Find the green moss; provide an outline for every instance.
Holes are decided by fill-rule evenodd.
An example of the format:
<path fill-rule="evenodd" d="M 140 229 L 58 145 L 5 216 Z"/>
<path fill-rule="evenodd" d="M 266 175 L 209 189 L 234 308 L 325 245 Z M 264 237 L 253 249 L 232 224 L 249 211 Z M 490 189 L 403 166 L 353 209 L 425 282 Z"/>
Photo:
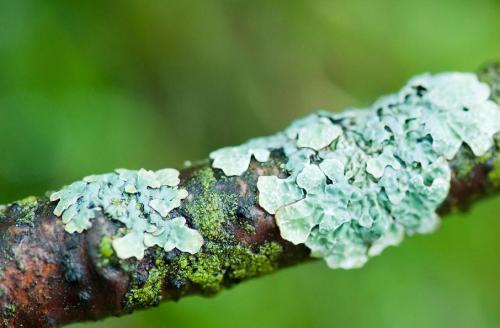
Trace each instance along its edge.
<path fill-rule="evenodd" d="M 16 219 L 16 225 L 20 226 L 25 225 L 32 226 L 34 221 L 36 217 L 35 212 L 38 207 L 39 203 L 37 197 L 31 196 L 14 203 L 21 207 L 21 211 Z"/>
<path fill-rule="evenodd" d="M 110 258 L 113 254 L 114 252 L 112 246 L 112 239 L 108 236 L 106 236 L 102 238 L 100 245 L 100 253 L 103 258 Z"/>
<path fill-rule="evenodd" d="M 224 240 L 224 234 L 222 230 L 223 223 L 233 217 L 237 206 L 237 202 L 236 195 L 225 193 L 219 190 L 215 190 L 215 184 L 216 180 L 213 175 L 213 172 L 209 167 L 200 171 L 193 183 L 193 188 L 196 189 L 194 200 L 185 205 L 187 211 L 191 218 L 194 225 L 201 233 L 206 240 Z"/>
<path fill-rule="evenodd" d="M 6 218 L 7 206 L 3 205 L 0 205 L 0 221 L 5 219 Z"/>
<path fill-rule="evenodd" d="M 183 278 L 190 282 L 200 286 L 205 292 L 215 292 L 220 289 L 223 278 L 224 278 L 223 269 L 224 260 L 217 256 L 201 253 L 194 255 L 189 255 L 185 254 L 180 257 L 178 263 L 179 272 L 182 278 Z"/>
<path fill-rule="evenodd" d="M 149 270 L 147 279 L 142 283 L 137 282 L 137 278 L 134 279 L 135 281 L 125 296 L 125 308 L 130 310 L 132 309 L 145 308 L 158 305 L 161 300 L 161 294 L 163 282 L 167 272 L 164 262 L 159 256 L 155 263 L 155 267 Z"/>
<path fill-rule="evenodd" d="M 5 307 L 6 312 L 11 314 L 15 314 L 17 310 L 17 309 L 16 305 L 12 304 L 7 304 Z"/>
<path fill-rule="evenodd" d="M 112 245 L 112 239 L 108 236 L 104 236 L 101 240 L 99 247 L 100 260 L 98 264 L 101 268 L 107 265 L 111 262 L 113 258 L 114 252 Z"/>
<path fill-rule="evenodd" d="M 193 255 L 185 254 L 181 255 L 177 263 L 175 271 L 178 275 L 177 280 L 184 280 L 192 284 L 196 284 L 207 294 L 213 293 L 218 291 L 225 285 L 230 285 L 238 281 L 262 275 L 273 271 L 277 268 L 279 259 L 283 251 L 282 246 L 274 242 L 270 242 L 262 246 L 255 252 L 249 248 L 239 245 L 222 246 L 213 244 L 208 245 L 208 249 L 207 253 L 200 253 Z"/>
<path fill-rule="evenodd" d="M 500 104 L 500 63 L 497 62 L 489 65 L 483 69 L 479 72 L 478 76 L 481 81 L 486 83 L 490 86 L 491 90 L 491 99 Z"/>
<path fill-rule="evenodd" d="M 276 269 L 278 260 L 283 251 L 282 245 L 272 242 L 262 246 L 257 253 L 253 253 L 247 248 L 239 246 L 234 249 L 231 256 L 229 276 L 235 279 L 242 280 L 260 275 L 274 271 Z"/>
<path fill-rule="evenodd" d="M 495 189 L 500 188 L 500 156 L 498 156 L 495 161 L 494 164 L 493 169 L 490 173 L 489 175 L 489 179 L 491 183 Z"/>
<path fill-rule="evenodd" d="M 474 168 L 481 164 L 485 164 L 492 156 L 492 150 L 488 151 L 485 155 L 477 157 L 467 145 L 462 146 L 457 154 L 452 161 L 451 165 L 455 173 L 457 178 L 461 180 L 468 178 L 472 172 Z"/>
<path fill-rule="evenodd" d="M 195 285 L 206 294 L 211 294 L 237 281 L 257 276 L 273 271 L 278 265 L 278 260 L 283 250 L 278 243 L 268 243 L 263 245 L 256 250 L 240 244 L 234 238 L 232 226 L 237 226 L 248 234 L 256 233 L 252 220 L 241 219 L 237 217 L 238 200 L 234 192 L 226 192 L 216 184 L 217 181 L 211 168 L 206 168 L 199 171 L 190 183 L 188 190 L 193 196 L 193 200 L 184 204 L 195 228 L 199 229 L 205 239 L 205 243 L 202 251 L 196 254 L 183 253 L 169 264 L 177 286 L 190 286 Z M 221 187 L 231 185 L 231 181 L 223 177 Z"/>

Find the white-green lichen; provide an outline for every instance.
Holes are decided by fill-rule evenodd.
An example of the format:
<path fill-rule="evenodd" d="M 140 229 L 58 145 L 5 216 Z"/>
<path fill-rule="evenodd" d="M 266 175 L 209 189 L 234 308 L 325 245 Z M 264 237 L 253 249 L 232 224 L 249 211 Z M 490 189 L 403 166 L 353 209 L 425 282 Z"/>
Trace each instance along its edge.
<path fill-rule="evenodd" d="M 188 227 L 183 217 L 170 218 L 169 213 L 174 209 L 179 207 L 188 194 L 185 189 L 178 188 L 179 181 L 179 172 L 174 169 L 165 169 L 154 172 L 142 169 L 138 171 L 120 169 L 113 173 L 86 177 L 81 181 L 76 182 L 51 195 L 51 201 L 59 201 L 53 213 L 61 217 L 66 231 L 72 233 L 80 233 L 90 228 L 97 212 L 101 211 L 109 218 L 120 222 L 126 227 L 126 234 L 113 240 L 112 244 L 118 257 L 125 259 L 133 257 L 142 260 L 146 248 L 156 245 L 162 247 L 166 252 L 176 248 L 184 252 L 195 253 L 199 251 L 203 243 L 203 239 L 199 232 Z"/>
<path fill-rule="evenodd" d="M 266 162 L 269 158 L 271 152 L 270 152 L 269 148 L 279 148 L 286 139 L 283 135 L 270 136 L 272 137 L 258 138 L 254 139 L 244 144 L 239 146 L 222 148 L 211 153 L 210 158 L 214 160 L 212 166 L 223 170 L 226 175 L 231 176 L 239 176 L 247 170 L 251 160 L 252 156 L 259 162 Z"/>
<path fill-rule="evenodd" d="M 472 74 L 460 73 L 445 73 L 434 76 L 427 74 L 414 77 L 399 93 L 382 98 L 367 110 L 353 110 L 338 114 L 323 112 L 311 115 L 294 123 L 282 133 L 237 147 L 230 147 L 212 153 L 213 166 L 222 169 L 226 175 L 239 175 L 247 170 L 252 156 L 258 161 L 267 161 L 272 150 L 282 150 L 287 160 L 283 168 L 289 177 L 263 176 L 258 179 L 259 203 L 269 214 L 276 214 L 276 220 L 283 238 L 297 244 L 303 243 L 310 248 L 313 256 L 323 258 L 331 268 L 353 268 L 362 266 L 370 256 L 378 255 L 388 246 L 400 244 L 405 234 L 426 233 L 434 231 L 439 222 L 436 211 L 448 195 L 451 177 L 448 161 L 453 159 L 463 144 L 467 144 L 476 156 L 483 156 L 493 145 L 493 136 L 500 131 L 500 107 L 489 99 L 490 89 Z"/>

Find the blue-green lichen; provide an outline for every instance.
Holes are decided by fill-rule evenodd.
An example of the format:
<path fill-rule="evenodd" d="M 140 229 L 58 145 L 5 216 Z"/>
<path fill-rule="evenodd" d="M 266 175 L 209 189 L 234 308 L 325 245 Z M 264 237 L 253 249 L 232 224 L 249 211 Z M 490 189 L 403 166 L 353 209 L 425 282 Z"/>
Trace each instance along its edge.
<path fill-rule="evenodd" d="M 286 161 L 282 168 L 289 177 L 261 176 L 257 184 L 260 205 L 271 214 L 275 214 L 282 238 L 297 244 L 303 243 L 310 248 L 313 256 L 323 258 L 331 268 L 353 268 L 362 266 L 370 256 L 378 255 L 385 247 L 398 244 L 406 234 L 433 232 L 439 222 L 436 211 L 448 195 L 451 178 L 450 162 L 466 143 L 475 157 L 481 157 L 493 147 L 495 134 L 500 131 L 500 107 L 489 99 L 491 90 L 473 74 L 459 73 L 445 73 L 432 76 L 426 74 L 415 77 L 397 94 L 383 97 L 368 109 L 347 111 L 341 114 L 321 112 L 295 122 L 283 132 L 270 137 L 269 142 L 259 141 L 213 153 L 214 167 L 222 169 L 227 175 L 238 175 L 247 170 L 252 154 L 260 163 L 268 157 L 254 155 L 280 150 L 286 155 Z M 235 148 L 246 156 L 244 161 L 231 156 Z M 495 169 L 489 176 L 495 181 Z"/>
<path fill-rule="evenodd" d="M 222 169 L 227 176 L 236 176 L 240 175 L 246 171 L 250 163 L 252 156 L 259 162 L 266 162 L 269 158 L 271 152 L 268 148 L 279 147 L 285 140 L 284 136 L 278 135 L 276 136 L 253 139 L 246 143 L 239 146 L 222 148 L 211 153 L 210 157 L 213 161 L 212 167 Z"/>
<path fill-rule="evenodd" d="M 108 218 L 121 222 L 126 228 L 126 235 L 114 238 L 112 245 L 118 257 L 124 259 L 134 257 L 138 259 L 142 259 L 147 248 L 157 245 L 166 251 L 170 251 L 176 248 L 184 252 L 195 253 L 199 251 L 203 243 L 203 238 L 199 232 L 187 226 L 185 218 L 181 217 L 170 218 L 169 214 L 172 210 L 179 207 L 188 194 L 185 189 L 178 188 L 179 180 L 179 171 L 172 169 L 165 169 L 154 172 L 142 169 L 138 171 L 120 169 L 113 173 L 86 177 L 81 181 L 76 182 L 51 195 L 50 201 L 59 201 L 53 213 L 61 218 L 67 232 L 74 233 L 80 233 L 92 227 L 92 221 L 98 211 L 102 211 Z"/>

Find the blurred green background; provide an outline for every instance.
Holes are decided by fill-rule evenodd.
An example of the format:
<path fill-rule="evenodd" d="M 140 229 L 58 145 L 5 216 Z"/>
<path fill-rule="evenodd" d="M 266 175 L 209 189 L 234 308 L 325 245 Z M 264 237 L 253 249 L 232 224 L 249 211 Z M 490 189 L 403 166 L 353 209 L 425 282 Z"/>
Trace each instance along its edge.
<path fill-rule="evenodd" d="M 496 0 L 344 1 L 186 1 L 56 1 L 0 1 L 0 203 L 7 203 L 31 194 L 40 194 L 92 173 L 108 172 L 118 167 L 155 169 L 182 165 L 184 160 L 205 158 L 210 150 L 282 129 L 292 120 L 320 107 L 337 111 L 349 106 L 364 106 L 382 94 L 395 90 L 417 72 L 454 70 L 473 71 L 486 62 L 500 58 L 500 2 Z M 332 271 L 319 262 L 288 269 L 267 277 L 242 284 L 211 299 L 193 297 L 128 316 L 73 327 L 491 327 L 500 326 L 500 197 L 477 204 L 469 214 L 449 217 L 436 235 L 410 238 L 400 247 L 390 249 L 359 271 Z"/>

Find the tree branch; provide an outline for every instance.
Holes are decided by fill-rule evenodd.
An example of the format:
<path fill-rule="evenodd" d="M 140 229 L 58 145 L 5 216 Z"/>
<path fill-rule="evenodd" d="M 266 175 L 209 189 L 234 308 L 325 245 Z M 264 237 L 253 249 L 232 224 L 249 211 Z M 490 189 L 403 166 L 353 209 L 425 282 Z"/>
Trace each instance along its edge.
<path fill-rule="evenodd" d="M 282 176 L 287 157 L 280 152 L 273 152 L 264 164 L 253 159 L 247 171 L 238 176 L 226 176 L 221 170 L 213 168 L 209 160 L 181 170 L 180 185 L 190 194 L 173 213 L 186 219 L 188 225 L 197 229 L 204 239 L 203 248 L 194 254 L 174 250 L 167 252 L 157 246 L 148 248 L 143 259 L 121 259 L 117 255 L 111 241 L 118 235 L 123 235 L 124 226 L 121 222 L 107 219 L 101 210 L 93 220 L 92 227 L 82 233 L 68 233 L 60 217 L 53 215 L 57 202 L 50 202 L 49 196 L 31 197 L 0 208 L 0 315 L 4 326 L 51 327 L 78 321 L 94 320 L 113 315 L 123 315 L 137 309 L 155 306 L 162 300 L 176 300 L 187 295 L 197 294 L 210 295 L 247 279 L 269 273 L 281 268 L 310 260 L 310 250 L 303 244 L 296 245 L 282 238 L 275 217 L 259 206 L 257 181 L 260 176 Z M 462 146 L 459 152 L 449 163 L 452 173 L 451 187 L 448 196 L 439 209 L 440 214 L 465 209 L 478 199 L 500 191 L 500 134 L 496 134 L 494 147 L 483 156 L 477 158 L 468 146 Z M 480 73 L 480 78 L 491 86 L 493 100 L 498 102 L 500 98 L 500 63 L 489 66 Z"/>

